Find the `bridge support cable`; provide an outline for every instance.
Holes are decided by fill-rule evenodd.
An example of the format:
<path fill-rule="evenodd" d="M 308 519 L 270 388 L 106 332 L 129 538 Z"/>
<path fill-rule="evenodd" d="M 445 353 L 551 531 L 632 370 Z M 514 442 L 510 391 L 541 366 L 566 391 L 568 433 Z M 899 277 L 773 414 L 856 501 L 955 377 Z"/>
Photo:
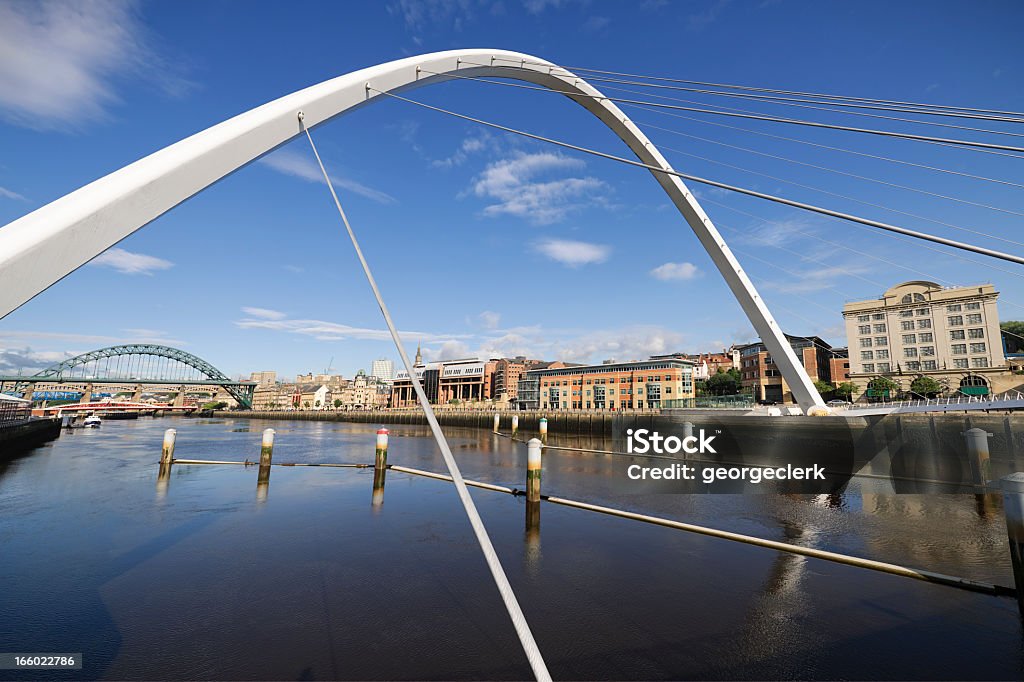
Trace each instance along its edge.
<path fill-rule="evenodd" d="M 662 168 L 645 163 L 535 134 L 469 116 L 367 86 L 367 90 L 457 118 L 564 148 L 633 166 L 750 196 L 871 227 L 912 237 L 1024 265 L 1024 257 L 942 237 L 830 209 L 713 180 L 667 168 Z"/>
<path fill-rule="evenodd" d="M 300 125 L 308 140 L 328 188 L 389 331 L 440 450 L 465 511 L 534 674 L 537 680 L 543 682 L 551 681 L 551 677 L 528 624 L 466 485 L 453 455 L 402 342 L 367 262 L 307 127 L 302 124 L 303 114 L 299 112 Z"/>
<path fill-rule="evenodd" d="M 591 97 L 616 103 L 694 112 L 721 116 L 742 118 L 810 127 L 859 133 L 928 143 L 971 151 L 995 154 L 1013 158 L 1024 159 L 1020 154 L 1024 152 L 1024 147 L 960 139 L 930 136 L 887 130 L 863 128 L 754 113 L 718 105 L 705 105 L 716 108 L 710 109 L 699 107 L 668 104 L 659 102 L 611 97 L 604 95 L 585 95 L 566 90 L 550 89 L 477 77 L 431 72 L 424 69 L 424 73 L 441 76 L 450 79 L 467 80 L 507 87 L 566 95 L 572 97 Z M 467 62 L 467 64 L 478 66 L 482 65 Z M 622 88 L 606 88 L 620 90 Z"/>
<path fill-rule="evenodd" d="M 576 77 L 576 74 L 567 70 L 632 78 L 639 78 L 653 81 L 679 83 L 746 91 L 813 97 L 855 102 L 877 103 L 915 107 L 939 111 L 941 110 L 993 114 L 1019 118 L 1024 118 L 1024 112 L 1008 111 L 949 105 L 933 104 L 829 94 L 776 89 L 672 78 L 668 77 L 628 73 L 596 69 L 585 67 L 568 65 L 564 67 L 555 67 L 565 73 L 559 74 L 566 77 Z M 551 68 L 551 64 L 526 60 L 514 60 L 513 62 Z M 513 61 L 498 57 L 497 61 Z"/>

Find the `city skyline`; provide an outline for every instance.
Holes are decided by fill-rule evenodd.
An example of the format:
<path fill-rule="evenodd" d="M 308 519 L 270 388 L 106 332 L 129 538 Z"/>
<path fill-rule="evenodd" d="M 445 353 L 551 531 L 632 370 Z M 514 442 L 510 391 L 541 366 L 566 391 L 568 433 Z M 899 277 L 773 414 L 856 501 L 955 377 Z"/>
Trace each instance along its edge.
<path fill-rule="evenodd" d="M 108 4 L 46 12 L 28 22 L 31 6 L 3 6 L 0 37 L 37 58 L 37 68 L 0 96 L 0 223 L 6 223 L 126 163 L 252 106 L 328 77 L 385 59 L 476 43 L 518 49 L 572 65 L 816 91 L 1022 109 L 1020 53 L 1004 17 L 1021 11 L 1011 3 L 979 9 L 965 19 L 975 31 L 951 20 L 957 5 L 923 16 L 904 8 L 886 10 L 913 16 L 915 29 L 873 26 L 869 10 L 774 3 L 767 8 L 722 4 L 689 13 L 651 2 L 636 10 L 579 3 L 508 3 L 500 17 L 477 5 L 403 3 L 345 9 L 359 21 L 338 23 L 338 9 L 321 5 L 325 18 L 299 62 L 277 59 L 299 44 L 277 35 L 273 55 L 247 49 L 296 20 L 268 6 L 252 5 L 252 25 L 226 32 L 180 8 Z M 757 338 L 698 242 L 646 173 L 495 133 L 395 103 L 383 103 L 317 129 L 315 135 L 411 354 L 418 343 L 429 360 L 470 356 L 546 358 L 578 362 L 641 360 L 657 353 L 714 351 Z M 0 321 L 0 372 L 43 367 L 72 354 L 127 341 L 156 341 L 195 352 L 232 376 L 271 367 L 289 376 L 329 366 L 350 376 L 382 354 L 397 357 L 301 139 L 263 158 L 158 220 Z M 631 108 L 639 123 L 679 169 L 1007 250 L 1005 243 L 913 218 L 909 213 L 1013 240 L 1020 221 L 1011 215 L 774 161 L 658 128 L 818 164 L 996 207 L 1014 206 L 1019 190 L 824 152 L 714 125 L 722 123 L 997 177 L 1012 177 L 1010 162 L 998 156 L 823 132 L 811 134 L 705 117 L 703 125 Z M 991 282 L 1001 294 L 1002 320 L 1020 319 L 1024 290 L 1013 273 L 999 272 L 862 229 L 692 185 L 786 332 L 845 345 L 842 303 L 875 297 L 897 282 L 924 278 L 964 285 Z M 614 153 L 623 153 L 600 126 L 557 97 L 458 81 L 414 93 L 417 99 Z M 72 19 L 91 27 L 101 54 L 90 58 L 59 41 Z M 779 39 L 828 18 L 839 36 L 804 36 L 800 50 L 779 48 Z M 895 213 L 731 168 L 723 162 L 903 211 Z M 80 88 L 55 93 L 44 77 L 71 63 Z M 728 44 L 739 39 L 751 48 L 741 60 L 729 59 Z M 652 61 L 647 44 L 663 40 L 664 61 Z M 623 43 L 610 63 L 602 38 Z M 941 45 L 955 38 L 964 48 L 953 55 Z M 763 49 L 775 53 L 770 67 L 757 62 Z M 635 34 L 640 21 L 651 27 L 642 42 Z M 688 37 L 685 46 L 669 40 L 677 31 Z M 12 78 L 0 64 L 0 83 Z"/>

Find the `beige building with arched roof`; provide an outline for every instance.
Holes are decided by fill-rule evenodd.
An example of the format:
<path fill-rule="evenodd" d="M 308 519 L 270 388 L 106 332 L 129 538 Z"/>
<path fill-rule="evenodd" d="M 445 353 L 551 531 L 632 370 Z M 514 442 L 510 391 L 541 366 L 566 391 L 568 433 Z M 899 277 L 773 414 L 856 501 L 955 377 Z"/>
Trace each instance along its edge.
<path fill-rule="evenodd" d="M 889 288 L 881 298 L 848 303 L 842 308 L 849 349 L 850 379 L 863 390 L 872 378 L 885 376 L 899 383 L 902 390 L 908 390 L 913 379 L 921 375 L 935 378 L 950 394 L 960 390 L 969 394 L 999 393 L 1024 382 L 1009 371 L 1003 349 L 997 306 L 998 293 L 991 284 L 959 287 L 945 287 L 930 281 L 908 281 Z"/>

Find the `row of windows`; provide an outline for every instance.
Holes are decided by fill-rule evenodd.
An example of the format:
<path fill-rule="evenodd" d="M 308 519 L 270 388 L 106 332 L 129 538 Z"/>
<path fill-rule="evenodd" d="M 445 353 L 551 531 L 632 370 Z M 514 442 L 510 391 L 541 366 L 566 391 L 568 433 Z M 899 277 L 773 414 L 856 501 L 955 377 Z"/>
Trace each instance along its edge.
<path fill-rule="evenodd" d="M 882 349 L 883 350 L 871 351 L 861 351 L 861 360 L 885 360 L 889 359 L 889 351 Z"/>
<path fill-rule="evenodd" d="M 961 315 L 948 316 L 948 326 L 964 326 L 964 316 Z M 967 324 L 982 324 L 983 316 L 979 313 L 974 314 L 967 314 L 966 316 Z"/>
<path fill-rule="evenodd" d="M 885 313 L 877 313 L 870 315 L 866 314 L 857 316 L 857 322 L 867 322 L 872 320 L 876 320 L 881 321 L 885 320 Z"/>
<path fill-rule="evenodd" d="M 613 379 L 606 379 L 586 380 L 586 385 L 596 384 L 600 385 L 609 384 L 615 384 L 617 380 Z M 634 379 L 637 383 L 662 381 L 662 377 L 654 376 L 647 377 L 641 376 Z M 562 380 L 561 382 L 557 381 L 546 381 L 542 382 L 542 386 L 566 386 L 571 385 L 569 380 Z M 685 383 L 689 380 L 691 375 L 687 372 L 677 379 Z M 584 380 L 580 379 L 574 379 L 570 382 L 573 386 L 582 385 Z M 618 383 L 625 384 L 630 383 L 630 378 L 623 377 L 618 380 Z M 674 381 L 671 375 L 665 375 L 663 381 Z"/>
<path fill-rule="evenodd" d="M 901 318 L 909 318 L 914 316 L 915 314 L 919 316 L 926 316 L 930 314 L 930 309 L 926 308 L 917 308 L 919 309 L 909 310 L 911 309 L 899 311 L 898 316 Z"/>
<path fill-rule="evenodd" d="M 916 329 L 932 329 L 932 323 L 931 319 L 920 319 L 916 321 Z M 901 321 L 901 331 L 913 331 L 915 328 L 915 321 Z"/>
<path fill-rule="evenodd" d="M 965 330 L 950 330 L 950 341 L 966 340 L 966 338 L 975 339 L 981 339 L 985 338 L 984 328 L 972 328 Z M 901 338 L 904 345 L 920 343 L 931 343 L 935 340 L 932 332 L 921 332 L 919 333 L 903 334 Z M 859 339 L 860 348 L 868 348 L 888 345 L 888 339 L 885 337 L 867 337 Z"/>
<path fill-rule="evenodd" d="M 886 324 L 875 324 L 873 325 L 860 325 L 858 328 L 858 334 L 863 335 L 871 334 L 872 332 L 877 333 L 886 333 Z"/>
<path fill-rule="evenodd" d="M 657 397 L 661 393 L 659 385 L 653 384 L 648 390 L 648 395 Z M 633 395 L 632 389 L 622 389 L 619 394 L 628 395 Z M 582 395 L 580 390 L 572 390 L 571 395 L 576 396 Z M 665 387 L 665 394 L 672 394 L 672 387 Z M 596 397 L 601 398 L 604 394 L 599 391 L 595 391 Z M 615 394 L 615 389 L 611 388 L 606 392 L 610 395 Z M 593 394 L 591 390 L 586 390 L 585 395 L 589 397 Z M 641 394 L 644 392 L 642 388 L 637 388 L 637 394 Z M 558 391 L 552 390 L 551 394 L 557 397 Z M 548 396 L 548 391 L 543 391 L 544 396 Z"/>
<path fill-rule="evenodd" d="M 968 310 L 981 310 L 981 302 L 970 302 L 963 305 L 963 309 Z M 960 304 L 947 305 L 947 312 L 961 312 L 962 308 Z"/>
<path fill-rule="evenodd" d="M 946 306 L 946 311 L 951 313 L 964 311 L 981 310 L 982 306 L 980 302 L 971 302 L 964 304 L 952 304 Z M 897 313 L 900 318 L 909 318 L 915 315 L 920 316 L 927 316 L 932 311 L 928 308 L 917 308 L 913 309 L 902 310 Z M 885 320 L 885 313 L 875 313 L 873 314 L 863 314 L 857 316 L 857 322 L 868 322 L 874 320 Z M 919 302 L 925 300 L 921 294 L 914 294 L 912 301 L 909 295 L 903 297 L 903 303 Z"/>
<path fill-rule="evenodd" d="M 980 343 L 973 343 L 969 344 L 970 349 L 970 353 L 986 353 L 986 344 L 982 342 Z M 954 354 L 967 354 L 968 344 L 951 344 L 951 352 Z"/>
<path fill-rule="evenodd" d="M 573 401 L 571 409 L 605 409 L 605 403 L 598 401 L 593 402 L 587 401 L 584 408 L 584 403 L 580 401 Z M 544 402 L 542 406 L 543 409 L 559 409 L 560 404 L 562 409 L 569 409 L 569 403 L 553 401 L 552 403 Z M 656 409 L 660 408 L 660 400 L 649 400 L 646 404 L 647 409 Z M 619 405 L 620 409 L 632 409 L 633 407 L 630 401 L 622 400 Z M 644 401 L 638 401 L 636 407 L 642 408 L 644 405 Z M 611 402 L 607 405 L 613 409 L 615 408 L 614 402 Z"/>
<path fill-rule="evenodd" d="M 957 369 L 978 368 L 989 368 L 989 362 L 987 357 L 976 357 L 974 358 L 956 358 L 952 360 L 953 368 Z M 902 366 L 908 371 L 926 371 L 938 369 L 937 361 L 933 360 L 927 360 L 923 361 L 908 361 Z M 875 363 L 862 363 L 863 373 L 886 373 L 891 371 L 891 364 L 887 362 Z"/>

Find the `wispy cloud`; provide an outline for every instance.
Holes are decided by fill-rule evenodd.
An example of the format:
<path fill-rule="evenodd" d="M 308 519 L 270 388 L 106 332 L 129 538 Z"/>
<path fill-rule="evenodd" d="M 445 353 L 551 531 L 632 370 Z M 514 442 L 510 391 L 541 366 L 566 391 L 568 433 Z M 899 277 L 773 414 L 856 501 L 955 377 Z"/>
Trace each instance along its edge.
<path fill-rule="evenodd" d="M 267 313 L 277 314 L 277 311 L 269 311 L 264 309 L 242 308 L 248 317 L 235 321 L 235 325 L 243 329 L 260 329 L 278 331 L 307 336 L 322 341 L 337 341 L 351 339 L 383 341 L 391 341 L 391 336 L 387 329 L 354 327 L 346 324 L 314 319 L 292 319 L 285 317 L 268 317 Z M 438 334 L 416 331 L 401 331 L 401 335 L 407 340 L 416 340 L 426 343 L 437 343 L 469 336 L 465 334 Z M 253 314 L 253 309 L 259 313 Z"/>
<path fill-rule="evenodd" d="M 494 137 L 486 131 L 468 136 L 462 141 L 457 149 L 449 156 L 445 158 L 432 161 L 430 165 L 440 168 L 449 168 L 461 165 L 466 162 L 471 155 L 496 147 L 496 141 Z"/>
<path fill-rule="evenodd" d="M 287 314 L 276 310 L 254 307 L 243 307 L 242 310 L 248 316 L 261 319 L 272 320 L 279 320 L 287 318 Z"/>
<path fill-rule="evenodd" d="M 124 274 L 138 274 L 151 275 L 156 271 L 172 268 L 174 263 L 157 257 L 144 254 L 131 252 L 116 247 L 108 250 L 90 261 L 90 265 L 102 267 L 108 267 Z"/>
<path fill-rule="evenodd" d="M 668 262 L 651 270 L 650 273 L 654 278 L 664 281 L 690 280 L 696 278 L 701 274 L 698 268 L 693 264 L 688 262 L 676 263 Z"/>
<path fill-rule="evenodd" d="M 534 248 L 545 256 L 570 267 L 577 267 L 583 265 L 595 263 L 601 263 L 607 260 L 611 252 L 611 246 L 580 241 L 556 239 L 546 239 L 535 244 Z"/>
<path fill-rule="evenodd" d="M 558 222 L 588 205 L 607 203 L 601 193 L 608 189 L 604 182 L 594 177 L 570 177 L 543 181 L 537 177 L 555 171 L 578 170 L 586 167 L 583 161 L 552 152 L 524 153 L 520 151 L 509 158 L 489 164 L 472 183 L 471 192 L 476 196 L 495 201 L 484 208 L 484 214 L 488 216 L 511 215 L 524 218 L 536 224 L 548 224 Z"/>
<path fill-rule="evenodd" d="M 127 76 L 143 77 L 174 97 L 193 87 L 191 83 L 175 74 L 178 67 L 164 59 L 153 49 L 136 2 L 115 0 L 95 0 L 88 2 L 64 2 L 49 0 L 42 2 L 0 2 L 0 114 L 10 122 L 37 129 L 78 127 L 84 123 L 107 118 L 109 107 L 119 101 L 115 86 L 116 79 Z"/>
<path fill-rule="evenodd" d="M 496 312 L 487 310 L 480 313 L 477 317 L 477 321 L 479 325 L 486 329 L 495 329 L 499 326 L 501 318 L 500 314 Z"/>
<path fill-rule="evenodd" d="M 0 374 L 34 373 L 68 358 L 106 346 L 134 343 L 150 343 L 175 347 L 188 346 L 186 341 L 171 337 L 167 331 L 148 329 L 122 329 L 123 335 L 97 335 L 29 330 L 0 330 Z M 53 350 L 54 345 L 61 350 Z M 39 346 L 47 347 L 40 350 Z"/>
<path fill-rule="evenodd" d="M 26 201 L 26 198 L 22 195 L 1 186 L 0 187 L 0 197 L 18 200 Z"/>
<path fill-rule="evenodd" d="M 699 31 L 706 28 L 717 20 L 719 16 L 726 7 L 731 4 L 731 0 L 718 0 L 708 5 L 701 10 L 690 15 L 687 22 L 688 28 L 693 31 Z"/>
<path fill-rule="evenodd" d="M 320 170 L 312 159 L 286 149 L 282 149 L 260 159 L 259 163 L 279 172 L 288 175 L 310 182 L 325 184 L 324 178 Z M 387 204 L 397 202 L 395 198 L 381 191 L 372 188 L 350 179 L 332 175 L 332 182 L 336 188 L 346 190 L 382 204 Z"/>

